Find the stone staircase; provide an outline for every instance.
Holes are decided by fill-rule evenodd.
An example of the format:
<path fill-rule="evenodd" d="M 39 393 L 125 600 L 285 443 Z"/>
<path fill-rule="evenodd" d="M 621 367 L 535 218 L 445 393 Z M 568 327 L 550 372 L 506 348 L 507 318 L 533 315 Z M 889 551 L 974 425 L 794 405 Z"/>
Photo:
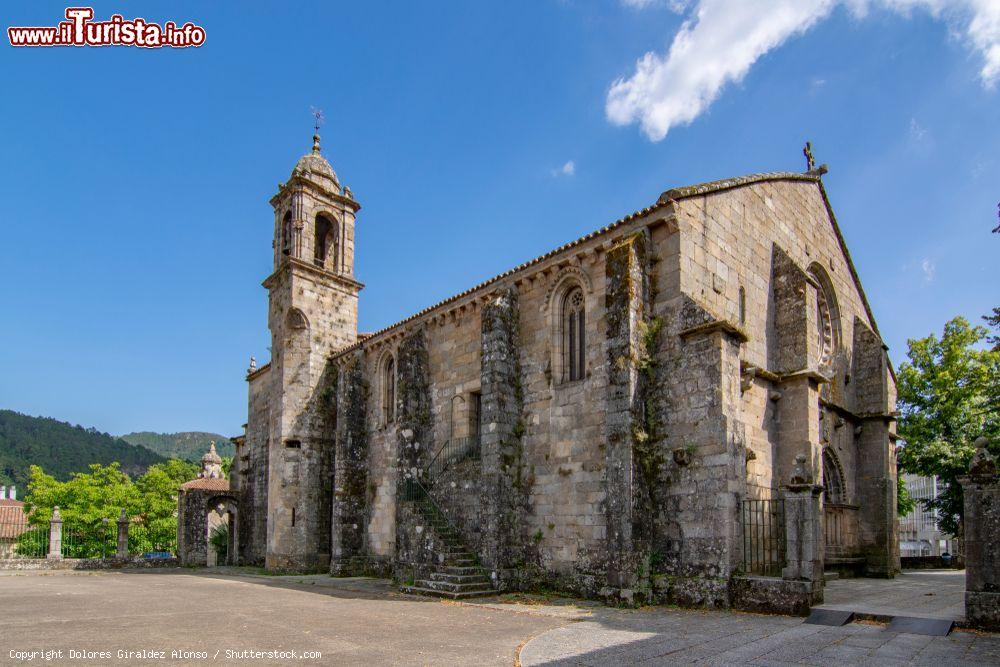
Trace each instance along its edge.
<path fill-rule="evenodd" d="M 447 598 L 456 600 L 497 594 L 487 573 L 476 561 L 476 556 L 466 548 L 460 536 L 428 496 L 414 499 L 409 501 L 431 527 L 438 538 L 435 542 L 440 546 L 435 552 L 436 564 L 432 566 L 429 578 L 415 580 L 412 585 L 401 586 L 401 591 L 405 593 Z"/>

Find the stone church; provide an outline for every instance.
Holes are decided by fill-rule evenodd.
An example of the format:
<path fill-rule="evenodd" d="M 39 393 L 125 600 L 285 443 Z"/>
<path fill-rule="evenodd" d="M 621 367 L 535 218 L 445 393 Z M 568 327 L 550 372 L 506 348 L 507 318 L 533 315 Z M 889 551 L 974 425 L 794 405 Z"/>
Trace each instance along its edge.
<path fill-rule="evenodd" d="M 548 586 L 585 595 L 720 607 L 781 608 L 765 598 L 805 594 L 807 603 L 821 598 L 824 570 L 841 569 L 867 576 L 892 577 L 898 569 L 894 372 L 821 179 L 825 166 L 802 173 L 763 173 L 667 190 L 648 206 L 371 334 L 356 328 L 361 283 L 355 273 L 355 230 L 361 206 L 324 157 L 316 135 L 312 151 L 303 156 L 270 201 L 274 211 L 273 269 L 263 283 L 269 294 L 270 362 L 249 370 L 249 412 L 245 435 L 238 437 L 230 494 L 238 501 L 238 561 L 283 570 L 390 574 L 410 591 L 456 596 Z"/>

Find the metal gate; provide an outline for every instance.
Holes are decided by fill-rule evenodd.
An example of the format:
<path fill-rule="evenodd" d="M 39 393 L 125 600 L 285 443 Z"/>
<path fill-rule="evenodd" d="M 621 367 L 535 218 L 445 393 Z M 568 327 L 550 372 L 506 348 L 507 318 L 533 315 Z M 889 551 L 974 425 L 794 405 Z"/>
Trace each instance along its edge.
<path fill-rule="evenodd" d="M 744 499 L 742 504 L 743 552 L 743 573 L 779 577 L 785 564 L 786 545 L 785 536 L 785 511 L 783 499 Z"/>

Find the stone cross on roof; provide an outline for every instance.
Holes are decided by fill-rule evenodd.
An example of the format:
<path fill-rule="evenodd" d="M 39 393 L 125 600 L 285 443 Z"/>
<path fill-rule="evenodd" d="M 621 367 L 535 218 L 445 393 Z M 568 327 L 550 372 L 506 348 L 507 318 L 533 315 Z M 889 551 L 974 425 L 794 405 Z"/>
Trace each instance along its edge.
<path fill-rule="evenodd" d="M 803 150 L 803 153 L 806 158 L 807 164 L 807 172 L 812 172 L 815 168 L 815 162 L 810 141 L 807 141 Z"/>

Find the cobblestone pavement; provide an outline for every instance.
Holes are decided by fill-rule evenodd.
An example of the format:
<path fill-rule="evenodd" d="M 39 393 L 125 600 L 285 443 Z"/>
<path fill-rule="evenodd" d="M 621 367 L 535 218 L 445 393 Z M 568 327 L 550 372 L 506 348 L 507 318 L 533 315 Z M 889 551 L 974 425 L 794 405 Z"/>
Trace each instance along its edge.
<path fill-rule="evenodd" d="M 661 609 L 631 612 L 602 609 L 594 611 L 592 618 L 543 633 L 526 644 L 520 654 L 521 666 L 545 665 L 555 667 L 586 665 L 752 665 L 773 666 L 796 665 L 876 665 L 880 667 L 899 665 L 1000 665 L 1000 636 L 956 631 L 944 638 L 889 632 L 881 625 L 853 623 L 842 627 L 832 627 L 803 624 L 802 619 L 727 612 L 707 612 Z"/>

